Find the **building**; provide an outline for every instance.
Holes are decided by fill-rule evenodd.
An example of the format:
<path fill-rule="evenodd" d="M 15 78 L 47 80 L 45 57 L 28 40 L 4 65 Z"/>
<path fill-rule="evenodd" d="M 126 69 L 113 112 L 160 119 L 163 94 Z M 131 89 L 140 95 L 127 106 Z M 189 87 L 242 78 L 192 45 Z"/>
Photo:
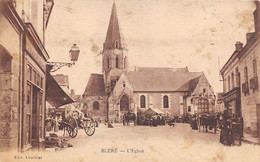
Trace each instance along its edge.
<path fill-rule="evenodd" d="M 1 112 L 0 117 L 0 151 L 9 151 L 13 150 L 17 151 L 25 151 L 29 149 L 38 149 L 43 147 L 45 136 L 45 128 L 44 126 L 46 110 L 46 101 L 56 106 L 60 106 L 72 102 L 69 96 L 67 96 L 54 79 L 49 72 L 51 67 L 47 66 L 47 62 L 49 56 L 45 48 L 44 43 L 46 38 L 45 33 L 54 3 L 54 0 L 45 0 L 41 1 L 35 0 L 20 1 L 10 0 L 2 0 L 0 3 L 0 108 Z"/>
<path fill-rule="evenodd" d="M 79 110 L 82 110 L 83 105 L 82 102 L 82 96 L 81 95 L 77 95 L 75 94 L 75 90 L 73 89 L 71 89 L 71 98 L 73 99 L 74 103 L 72 103 L 75 108 Z"/>
<path fill-rule="evenodd" d="M 226 63 L 221 70 L 223 81 L 224 92 L 223 99 L 225 104 L 225 108 L 227 111 L 229 116 L 242 116 L 244 120 L 244 131 L 249 133 L 255 137 L 258 136 L 260 140 L 260 101 L 259 82 L 258 77 L 259 71 L 260 53 L 259 55 L 260 47 L 260 6 L 259 1 L 255 1 L 256 9 L 253 14 L 254 14 L 255 32 L 246 34 L 247 41 L 244 47 L 241 42 L 236 43 L 234 52 L 230 58 Z"/>
<path fill-rule="evenodd" d="M 184 68 L 166 68 L 144 67 L 136 67 L 133 71 L 129 70 L 128 53 L 127 44 L 121 32 L 117 16 L 116 7 L 115 2 L 112 7 L 112 11 L 105 41 L 103 45 L 102 60 L 103 67 L 102 68 L 103 74 L 91 74 L 91 75 L 83 95 L 84 109 L 91 114 L 104 120 L 108 119 L 118 121 L 122 121 L 122 115 L 130 110 L 135 113 L 146 111 L 148 108 L 159 109 L 167 115 L 181 115 L 189 113 L 208 113 L 213 111 L 215 99 L 213 90 L 203 72 L 189 72 L 188 67 Z"/>
<path fill-rule="evenodd" d="M 220 112 L 223 113 L 225 109 L 223 98 L 223 93 L 216 93 L 216 97 L 215 110 L 216 112 Z"/>
<path fill-rule="evenodd" d="M 25 1 L 5 0 L 0 2 L 0 79 L 0 108 L 1 112 L 0 121 L 0 147 L 1 151 L 16 150 L 25 150 L 33 146 L 39 147 L 44 138 L 44 118 L 45 108 L 46 80 L 46 61 L 50 58 L 44 46 L 45 33 L 53 4 L 53 0 L 39 1 L 34 0 L 30 1 Z"/>

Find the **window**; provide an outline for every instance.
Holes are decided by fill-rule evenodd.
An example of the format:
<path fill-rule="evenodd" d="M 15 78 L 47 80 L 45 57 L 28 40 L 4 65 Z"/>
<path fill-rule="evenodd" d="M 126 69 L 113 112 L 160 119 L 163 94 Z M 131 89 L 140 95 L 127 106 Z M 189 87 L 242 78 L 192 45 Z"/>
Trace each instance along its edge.
<path fill-rule="evenodd" d="M 191 106 L 188 106 L 188 112 L 191 112 Z"/>
<path fill-rule="evenodd" d="M 231 81 L 232 85 L 231 83 L 232 86 L 232 90 L 234 87 L 234 73 L 232 72 L 231 77 Z"/>
<path fill-rule="evenodd" d="M 125 56 L 124 61 L 124 69 L 128 68 L 127 67 L 127 58 Z"/>
<path fill-rule="evenodd" d="M 42 122 L 43 124 L 42 120 L 43 108 L 43 103 L 42 105 L 43 96 L 41 91 L 39 94 L 39 117 L 40 115 L 39 122 L 39 137 L 42 138 L 43 138 L 43 129 L 42 131 L 43 127 Z"/>
<path fill-rule="evenodd" d="M 248 82 L 248 70 L 246 66 L 244 69 L 244 76 L 245 82 Z"/>
<path fill-rule="evenodd" d="M 30 108 L 31 100 L 31 92 L 32 94 L 31 85 L 29 84 L 27 84 L 27 101 L 26 102 L 29 106 Z"/>
<path fill-rule="evenodd" d="M 204 98 L 202 98 L 198 100 L 198 109 L 199 113 L 208 113 L 209 109 L 209 107 L 208 100 Z"/>
<path fill-rule="evenodd" d="M 12 58 L 10 54 L 9 56 L 9 54 L 0 44 L 0 73 L 3 72 L 9 72 L 7 73 L 11 72 Z"/>
<path fill-rule="evenodd" d="M 255 58 L 253 61 L 253 72 L 254 76 L 257 76 L 257 63 Z"/>
<path fill-rule="evenodd" d="M 36 85 L 39 86 L 40 86 L 40 75 L 38 74 L 36 74 Z"/>
<path fill-rule="evenodd" d="M 125 80 L 123 83 L 123 87 L 126 87 Z"/>
<path fill-rule="evenodd" d="M 32 82 L 35 83 L 36 81 L 36 72 L 37 71 L 33 70 L 32 78 Z"/>
<path fill-rule="evenodd" d="M 26 136 L 27 136 L 25 144 L 27 144 L 31 143 L 31 129 L 30 131 L 31 127 L 31 115 L 29 114 L 27 114 L 27 121 L 26 132 Z"/>
<path fill-rule="evenodd" d="M 146 108 L 146 99 L 144 95 L 141 95 L 140 98 L 140 107 L 142 108 Z"/>
<path fill-rule="evenodd" d="M 27 77 L 28 75 L 27 79 L 30 80 L 32 79 L 32 67 L 29 65 L 27 65 Z"/>
<path fill-rule="evenodd" d="M 163 98 L 163 108 L 169 108 L 169 101 L 168 96 L 165 95 Z"/>
<path fill-rule="evenodd" d="M 97 101 L 96 100 L 93 104 L 93 109 L 98 110 L 99 108 L 99 102 Z"/>
<path fill-rule="evenodd" d="M 228 76 L 228 92 L 230 89 L 230 76 Z"/>
<path fill-rule="evenodd" d="M 40 87 L 43 88 L 43 78 L 41 76 L 40 81 Z"/>
<path fill-rule="evenodd" d="M 107 57 L 107 68 L 109 69 L 110 68 L 109 65 L 110 61 L 109 63 L 109 57 Z"/>
<path fill-rule="evenodd" d="M 244 69 L 244 75 L 245 89 L 245 95 L 248 94 L 249 94 L 249 90 L 248 79 L 248 69 L 246 66 Z"/>
<path fill-rule="evenodd" d="M 227 92 L 227 86 L 226 88 L 227 84 L 227 81 L 225 77 L 224 82 L 224 86 L 223 84 L 224 88 L 224 92 Z"/>
<path fill-rule="evenodd" d="M 253 78 L 250 79 L 250 86 L 253 90 L 253 94 L 254 93 L 258 91 L 258 84 L 257 69 L 257 62 L 255 58 L 253 61 Z"/>
<path fill-rule="evenodd" d="M 118 41 L 115 41 L 115 48 L 119 48 L 119 44 Z"/>
<path fill-rule="evenodd" d="M 116 59 L 116 68 L 119 68 L 119 60 L 117 56 Z"/>
<path fill-rule="evenodd" d="M 236 77 L 236 86 L 239 87 L 240 85 L 240 74 L 238 70 L 238 68 L 236 68 L 236 75 L 235 73 Z"/>
<path fill-rule="evenodd" d="M 206 89 L 204 87 L 203 89 L 203 93 L 206 93 Z"/>

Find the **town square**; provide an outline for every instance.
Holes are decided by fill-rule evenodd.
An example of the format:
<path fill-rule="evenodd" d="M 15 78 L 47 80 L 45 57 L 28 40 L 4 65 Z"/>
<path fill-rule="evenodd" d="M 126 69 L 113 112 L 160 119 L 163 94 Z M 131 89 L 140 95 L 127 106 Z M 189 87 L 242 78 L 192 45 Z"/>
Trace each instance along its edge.
<path fill-rule="evenodd" d="M 62 1 L 52 0 L 0 0 L 0 161 L 200 161 L 260 161 L 260 97 L 258 76 L 260 67 L 260 1 L 225 1 L 217 0 L 201 1 L 189 0 L 185 1 L 175 0 L 135 0 L 131 1 L 121 0 L 66 0 Z"/>

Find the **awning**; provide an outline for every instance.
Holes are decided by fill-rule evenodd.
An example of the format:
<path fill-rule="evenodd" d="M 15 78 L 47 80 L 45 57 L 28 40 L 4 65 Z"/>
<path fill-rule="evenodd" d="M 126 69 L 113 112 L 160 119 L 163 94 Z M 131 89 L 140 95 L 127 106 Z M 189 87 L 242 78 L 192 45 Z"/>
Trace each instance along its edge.
<path fill-rule="evenodd" d="M 72 103 L 74 102 L 58 84 L 49 72 L 47 72 L 46 79 L 46 101 L 51 105 L 56 108 L 67 104 Z"/>
<path fill-rule="evenodd" d="M 158 109 L 154 108 L 150 108 L 143 113 L 149 115 L 160 114 L 164 114 L 164 112 Z"/>

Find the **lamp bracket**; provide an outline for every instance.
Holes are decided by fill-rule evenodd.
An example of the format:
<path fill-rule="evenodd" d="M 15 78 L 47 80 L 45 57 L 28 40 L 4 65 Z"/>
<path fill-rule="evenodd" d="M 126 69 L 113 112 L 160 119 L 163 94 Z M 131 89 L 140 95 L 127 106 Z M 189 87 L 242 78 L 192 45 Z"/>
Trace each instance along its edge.
<path fill-rule="evenodd" d="M 73 65 L 75 65 L 75 62 L 71 63 L 67 62 L 47 62 L 48 65 L 52 67 L 50 71 L 50 72 L 54 72 L 65 66 L 70 67 Z"/>

